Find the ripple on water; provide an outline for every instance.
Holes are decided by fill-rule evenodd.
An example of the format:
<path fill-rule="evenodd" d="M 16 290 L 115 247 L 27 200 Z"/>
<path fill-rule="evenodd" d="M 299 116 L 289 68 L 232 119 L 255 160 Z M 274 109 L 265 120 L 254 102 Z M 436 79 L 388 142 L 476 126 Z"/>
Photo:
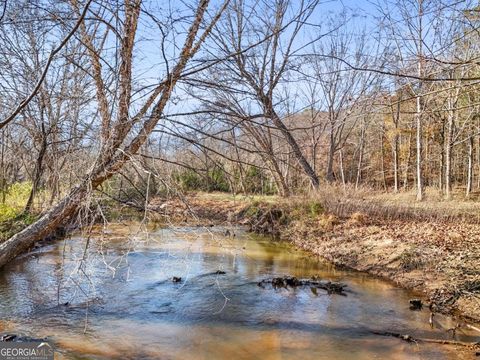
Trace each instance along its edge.
<path fill-rule="evenodd" d="M 459 356 L 452 348 L 426 345 L 414 346 L 393 338 L 380 338 L 371 334 L 372 329 L 395 331 L 419 336 L 441 338 L 446 336 L 444 330 L 428 328 L 428 311 L 413 312 L 408 309 L 409 292 L 396 288 L 392 284 L 354 272 L 336 269 L 329 264 L 314 260 L 301 251 L 295 251 L 288 245 L 238 231 L 235 239 L 224 237 L 222 229 L 207 231 L 196 228 L 160 229 L 145 235 L 134 224 L 125 229 L 116 225 L 103 234 L 99 229 L 91 240 L 87 259 L 83 260 L 85 241 L 80 235 L 57 242 L 35 253 L 24 256 L 8 266 L 0 275 L 0 331 L 22 332 L 37 337 L 49 337 L 55 341 L 65 359 L 106 359 L 110 358 L 237 359 L 343 359 L 347 358 L 364 359 L 455 359 Z M 325 280 L 340 281 L 349 285 L 347 296 L 328 295 L 320 290 L 313 292 L 308 289 L 263 289 L 256 285 L 261 279 L 283 275 L 292 275 L 305 278 L 316 274 Z M 438 316 L 438 322 L 446 326 L 453 324 L 450 318 Z M 462 338 L 470 342 L 477 339 L 466 333 Z M 180 277 L 182 281 L 172 282 L 173 276 Z"/>

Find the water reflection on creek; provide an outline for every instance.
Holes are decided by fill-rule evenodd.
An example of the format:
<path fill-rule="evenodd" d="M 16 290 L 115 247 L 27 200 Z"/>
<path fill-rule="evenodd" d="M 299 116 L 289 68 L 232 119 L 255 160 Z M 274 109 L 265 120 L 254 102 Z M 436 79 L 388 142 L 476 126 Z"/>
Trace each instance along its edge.
<path fill-rule="evenodd" d="M 215 228 L 207 230 L 195 228 L 155 229 L 143 232 L 135 224 L 110 226 L 104 233 L 100 228 L 90 240 L 88 250 L 84 251 L 87 240 L 79 235 L 46 246 L 17 260 L 0 273 L 0 332 L 11 332 L 52 339 L 60 350 L 59 359 L 372 359 L 455 359 L 459 356 L 455 348 L 436 345 L 411 345 L 396 339 L 371 335 L 372 328 L 424 337 L 447 338 L 444 330 L 429 328 L 427 311 L 413 312 L 408 309 L 408 300 L 413 295 L 388 283 L 356 272 L 340 271 L 325 263 L 317 261 L 283 243 L 271 242 L 269 238 L 254 237 L 240 231 L 235 238 L 222 236 L 224 229 Z M 255 284 L 262 279 L 287 274 L 302 277 L 317 275 L 324 279 L 345 282 L 349 289 L 348 296 L 328 295 L 319 290 L 317 295 L 307 289 L 262 289 Z M 438 321 L 447 327 L 451 326 L 449 319 L 438 316 Z M 461 340 L 474 341 L 473 335 L 463 334 Z M 182 281 L 176 284 L 170 280 L 174 276 L 182 277 Z M 220 269 L 226 274 L 216 274 Z"/>

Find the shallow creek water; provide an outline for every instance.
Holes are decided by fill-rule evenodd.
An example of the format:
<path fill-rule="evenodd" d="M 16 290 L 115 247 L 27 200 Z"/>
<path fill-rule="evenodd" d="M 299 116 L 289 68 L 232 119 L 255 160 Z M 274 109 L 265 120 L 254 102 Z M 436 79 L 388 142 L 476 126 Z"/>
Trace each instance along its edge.
<path fill-rule="evenodd" d="M 47 337 L 53 341 L 59 351 L 56 358 L 63 359 L 453 359 L 473 354 L 461 354 L 452 346 L 429 344 L 409 344 L 398 339 L 371 334 L 374 329 L 431 338 L 449 338 L 444 329 L 454 325 L 453 320 L 437 315 L 435 328 L 431 329 L 428 323 L 429 311 L 410 311 L 408 301 L 414 295 L 389 283 L 358 272 L 339 270 L 327 263 L 315 259 L 285 243 L 272 241 L 268 238 L 253 236 L 236 228 L 236 237 L 224 236 L 225 228 L 179 228 L 142 230 L 138 224 L 119 224 L 96 229 L 90 239 L 78 234 L 40 248 L 19 258 L 0 273 L 0 333 L 13 333 L 36 337 Z M 329 295 L 319 289 L 316 294 L 308 288 L 286 289 L 262 288 L 256 285 L 261 279 L 290 274 L 304 279 L 314 275 L 326 280 L 338 281 L 348 285 L 347 296 Z M 473 334 L 459 333 L 457 339 L 467 341 L 479 341 Z M 183 278 L 180 282 L 172 282 L 172 276 Z M 226 272 L 218 275 L 217 270 Z"/>

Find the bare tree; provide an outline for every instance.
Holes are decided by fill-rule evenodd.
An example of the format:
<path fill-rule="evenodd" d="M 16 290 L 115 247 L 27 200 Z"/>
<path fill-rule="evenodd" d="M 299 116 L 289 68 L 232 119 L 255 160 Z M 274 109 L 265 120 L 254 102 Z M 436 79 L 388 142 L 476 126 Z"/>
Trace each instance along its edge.
<path fill-rule="evenodd" d="M 333 166 L 336 153 L 341 149 L 358 118 L 350 116 L 360 104 L 361 101 L 365 101 L 367 93 L 376 79 L 375 73 L 367 73 L 349 69 L 341 59 L 347 59 L 357 67 L 365 67 L 372 59 L 367 55 L 366 36 L 364 32 L 354 34 L 345 26 L 349 21 L 349 16 L 345 11 L 329 20 L 327 35 L 314 44 L 314 52 L 306 66 L 312 66 L 314 79 L 320 84 L 321 91 L 319 91 L 315 102 L 319 108 L 323 108 L 328 114 L 327 127 L 328 137 L 328 148 L 326 178 L 330 183 L 335 180 Z M 304 72 L 308 75 L 308 69 Z"/>
<path fill-rule="evenodd" d="M 206 16 L 209 0 L 201 0 L 196 7 L 192 21 L 185 35 L 185 40 L 180 54 L 175 63 L 168 66 L 164 80 L 155 85 L 154 89 L 139 108 L 135 115 L 130 116 L 132 95 L 132 78 L 131 73 L 136 31 L 140 12 L 141 0 L 126 2 L 123 12 L 123 27 L 115 32 L 122 34 L 119 39 L 121 59 L 120 70 L 119 96 L 117 106 L 117 118 L 115 122 L 111 122 L 109 141 L 103 143 L 98 159 L 83 181 L 73 188 L 59 203 L 55 205 L 37 221 L 0 245 L 0 267 L 30 247 L 33 242 L 50 234 L 74 216 L 88 197 L 91 191 L 118 172 L 124 165 L 140 148 L 146 141 L 160 119 L 175 86 L 185 69 L 189 61 L 195 55 L 213 27 L 220 17 L 227 3 L 222 6 L 206 24 L 205 30 L 199 34 L 200 29 L 206 20 Z M 138 125 L 138 130 L 135 134 L 131 132 L 134 124 Z M 126 144 L 118 148 L 127 139 Z M 74 0 L 73 7 L 77 6 Z"/>
<path fill-rule="evenodd" d="M 221 90 L 229 93 L 228 97 L 235 99 L 234 106 L 241 108 L 245 111 L 253 108 L 254 113 L 248 115 L 260 119 L 257 114 L 262 114 L 267 126 L 269 121 L 279 131 L 290 148 L 294 157 L 309 179 L 311 184 L 316 189 L 319 185 L 319 180 L 311 165 L 307 160 L 295 138 L 285 124 L 280 111 L 283 101 L 278 90 L 282 81 L 286 79 L 293 65 L 292 58 L 299 51 L 294 47 L 295 41 L 318 4 L 317 0 L 302 1 L 298 3 L 282 0 L 265 1 L 258 4 L 252 4 L 239 0 L 234 0 L 229 8 L 224 19 L 212 39 L 216 43 L 212 50 L 220 53 L 222 57 L 234 51 L 234 55 L 231 61 L 223 62 L 216 68 L 217 74 L 225 74 L 225 79 L 217 78 L 215 84 L 210 84 Z M 246 105 L 247 99 L 253 101 Z M 294 14 L 288 17 L 289 12 Z M 226 105 L 222 102 L 220 106 Z"/>

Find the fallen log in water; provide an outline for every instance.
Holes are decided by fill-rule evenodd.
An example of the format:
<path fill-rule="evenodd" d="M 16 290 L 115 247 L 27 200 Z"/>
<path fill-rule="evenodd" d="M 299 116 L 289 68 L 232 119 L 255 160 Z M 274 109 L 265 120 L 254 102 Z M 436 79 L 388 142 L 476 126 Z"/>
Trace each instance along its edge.
<path fill-rule="evenodd" d="M 309 287 L 315 295 L 316 293 L 316 289 L 326 290 L 328 294 L 336 294 L 346 296 L 345 289 L 347 285 L 339 283 L 328 281 L 321 281 L 317 278 L 313 277 L 310 279 L 300 279 L 293 276 L 285 276 L 283 277 L 277 277 L 270 279 L 265 279 L 259 282 L 257 285 L 263 288 L 269 284 L 275 289 L 280 288 L 284 288 Z"/>
<path fill-rule="evenodd" d="M 474 343 L 470 342 L 466 342 L 454 340 L 437 339 L 427 338 L 417 338 L 407 334 L 402 334 L 393 332 L 385 331 L 372 331 L 373 334 L 383 336 L 388 336 L 398 338 L 404 341 L 414 343 L 431 343 L 447 345 L 453 345 L 469 347 L 473 349 L 480 349 L 480 342 L 476 342 Z"/>

